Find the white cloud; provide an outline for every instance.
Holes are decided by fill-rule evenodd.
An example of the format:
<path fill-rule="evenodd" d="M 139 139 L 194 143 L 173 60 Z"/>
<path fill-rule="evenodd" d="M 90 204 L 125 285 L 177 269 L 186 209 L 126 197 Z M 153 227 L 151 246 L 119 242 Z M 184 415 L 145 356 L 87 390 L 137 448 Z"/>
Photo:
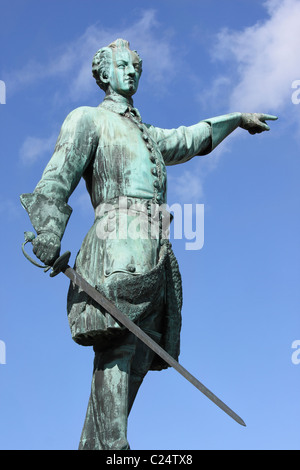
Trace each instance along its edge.
<path fill-rule="evenodd" d="M 228 149 L 229 145 L 226 141 L 222 143 L 222 147 L 217 147 L 211 155 L 207 156 L 194 157 L 192 164 L 193 166 L 191 170 L 183 166 L 178 173 L 177 167 L 168 167 L 168 181 L 169 193 L 168 198 L 175 203 L 180 201 L 184 203 L 201 203 L 204 199 L 204 183 L 207 176 L 209 174 L 217 167 L 220 158 Z M 229 141 L 232 137 L 230 135 Z"/>
<path fill-rule="evenodd" d="M 299 113 L 300 105 L 298 105 L 299 89 L 295 89 L 300 78 L 300 37 L 299 33 L 300 17 L 300 0 L 268 0 L 264 2 L 267 13 L 267 18 L 259 21 L 255 24 L 240 31 L 224 29 L 216 35 L 216 44 L 212 51 L 212 59 L 219 69 L 221 64 L 222 75 L 216 76 L 208 88 L 203 90 L 197 99 L 204 109 L 210 109 L 210 113 L 220 114 L 237 111 L 246 112 L 259 112 L 278 115 L 280 119 L 281 129 L 286 125 L 294 124 L 299 127 Z M 203 188 L 206 176 L 217 166 L 222 154 L 230 149 L 233 140 L 245 135 L 244 131 L 236 131 L 228 138 L 213 152 L 214 164 L 206 167 L 206 171 L 200 171 L 197 176 Z M 295 134 L 297 139 L 300 134 L 300 128 Z M 272 121 L 269 127 L 273 127 Z"/>
<path fill-rule="evenodd" d="M 267 0 L 264 4 L 268 12 L 269 18 L 241 31 L 222 30 L 217 36 L 217 44 L 213 56 L 215 60 L 225 62 L 225 66 L 230 64 L 230 72 L 236 83 L 231 80 L 232 91 L 228 96 L 228 105 L 230 109 L 248 112 L 266 112 L 282 110 L 291 103 L 291 90 L 292 82 L 300 77 L 300 58 L 299 54 L 300 46 L 299 26 L 300 22 L 300 0 Z M 237 74 L 232 73 L 235 69 Z"/>
<path fill-rule="evenodd" d="M 49 155 L 49 154 L 53 153 L 56 141 L 57 136 L 54 134 L 47 138 L 30 137 L 32 136 L 27 137 L 21 147 L 20 152 L 20 158 L 22 163 L 28 165 L 34 164 L 38 159 L 42 158 L 45 154 Z"/>
<path fill-rule="evenodd" d="M 228 106 L 227 99 L 228 101 L 228 89 L 230 89 L 231 84 L 231 80 L 228 76 L 224 75 L 222 76 L 218 76 L 214 79 L 212 81 L 209 89 L 205 89 L 200 92 L 197 97 L 197 101 L 201 104 L 201 106 L 204 110 L 208 109 L 211 114 L 211 109 L 217 109 L 219 110 Z M 226 92 L 223 91 L 226 90 Z"/>
<path fill-rule="evenodd" d="M 191 203 L 195 201 L 201 201 L 203 194 L 202 176 L 201 172 L 193 172 L 189 170 L 185 170 L 178 176 L 168 174 L 168 180 L 169 186 L 172 190 L 171 198 L 174 204 L 180 200 L 187 203 Z"/>

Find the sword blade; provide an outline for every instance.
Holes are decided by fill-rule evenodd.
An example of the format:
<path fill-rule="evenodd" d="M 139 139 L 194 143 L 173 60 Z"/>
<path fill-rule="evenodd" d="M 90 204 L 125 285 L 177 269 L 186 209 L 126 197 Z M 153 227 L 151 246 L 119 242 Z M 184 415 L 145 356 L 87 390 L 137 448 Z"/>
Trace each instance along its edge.
<path fill-rule="evenodd" d="M 242 426 L 246 426 L 245 422 L 230 408 L 204 385 L 190 373 L 152 339 L 139 327 L 124 314 L 110 301 L 92 286 L 72 268 L 68 264 L 62 271 L 70 280 L 89 295 L 94 300 L 103 307 L 117 320 L 150 348 L 170 366 L 174 368 L 179 373 L 229 416 Z"/>

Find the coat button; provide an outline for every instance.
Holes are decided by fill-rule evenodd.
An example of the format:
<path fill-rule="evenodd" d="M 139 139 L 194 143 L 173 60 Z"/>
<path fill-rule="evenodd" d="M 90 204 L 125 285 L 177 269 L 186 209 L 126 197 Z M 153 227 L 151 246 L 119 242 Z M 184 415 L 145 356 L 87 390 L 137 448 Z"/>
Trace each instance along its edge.
<path fill-rule="evenodd" d="M 160 181 L 156 180 L 153 182 L 153 186 L 156 188 L 157 188 L 161 185 L 159 185 L 159 182 Z"/>
<path fill-rule="evenodd" d="M 150 140 L 149 139 L 147 135 L 145 134 L 143 134 L 143 139 L 146 141 Z"/>
<path fill-rule="evenodd" d="M 156 160 L 154 156 L 155 155 L 151 155 L 150 157 L 150 161 L 153 163 L 155 163 Z"/>
<path fill-rule="evenodd" d="M 156 168 L 152 168 L 151 171 L 151 173 L 155 176 L 157 176 L 157 169 Z"/>
<path fill-rule="evenodd" d="M 127 267 L 128 271 L 133 273 L 134 271 L 135 273 L 136 269 L 134 265 L 132 264 L 128 264 Z"/>

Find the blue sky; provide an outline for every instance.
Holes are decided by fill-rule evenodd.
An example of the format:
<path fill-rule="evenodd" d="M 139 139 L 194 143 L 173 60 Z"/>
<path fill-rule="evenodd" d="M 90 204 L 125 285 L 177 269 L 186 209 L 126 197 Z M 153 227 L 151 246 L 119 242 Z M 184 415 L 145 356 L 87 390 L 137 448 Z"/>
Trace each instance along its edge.
<path fill-rule="evenodd" d="M 52 279 L 26 261 L 21 252 L 24 230 L 31 230 L 31 224 L 19 201 L 19 194 L 33 191 L 52 152 L 63 120 L 72 109 L 82 105 L 97 106 L 104 97 L 91 76 L 91 60 L 97 49 L 120 37 L 127 39 L 143 58 L 143 73 L 135 102 L 145 122 L 167 128 L 193 124 L 203 119 L 236 111 L 271 113 L 279 116 L 278 121 L 271 123 L 271 131 L 254 137 L 239 128 L 211 154 L 168 169 L 168 204 L 204 204 L 204 247 L 200 250 L 186 250 L 186 240 L 173 240 L 173 246 L 182 272 L 184 296 L 180 362 L 245 420 L 247 428 L 239 426 L 173 370 L 148 373 L 129 419 L 128 439 L 133 449 L 299 449 L 300 390 L 300 356 L 291 344 L 300 339 L 299 290 L 300 273 L 299 222 L 299 159 L 300 107 L 295 80 L 300 80 L 299 38 L 300 0 L 237 1 L 163 0 L 121 2 L 53 0 L 49 2 L 33 0 L 2 0 L 0 19 L 0 79 L 6 84 L 6 104 L 0 104 L 1 164 L 1 295 L 0 340 L 5 346 L 6 358 L 0 357 L 0 449 L 77 449 L 90 390 L 93 355 L 92 349 L 78 346 L 71 339 L 65 308 L 68 280 L 62 275 Z M 72 251 L 71 264 L 94 217 L 81 182 L 69 202 L 74 210 L 62 243 L 62 250 Z"/>

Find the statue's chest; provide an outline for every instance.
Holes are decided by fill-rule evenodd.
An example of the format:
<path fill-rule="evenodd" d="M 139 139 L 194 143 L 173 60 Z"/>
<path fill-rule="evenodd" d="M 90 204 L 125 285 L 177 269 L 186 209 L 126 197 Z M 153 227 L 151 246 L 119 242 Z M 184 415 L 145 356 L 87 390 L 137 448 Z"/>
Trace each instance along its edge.
<path fill-rule="evenodd" d="M 99 142 L 94 163 L 94 170 L 97 175 L 103 177 L 107 177 L 119 180 L 130 178 L 141 178 L 142 180 L 147 176 L 148 179 L 154 178 L 158 179 L 162 184 L 166 174 L 165 165 L 162 156 L 156 142 L 152 138 L 144 124 L 136 122 L 125 116 L 121 116 L 114 113 L 110 113 L 110 119 L 105 119 L 100 128 Z"/>

